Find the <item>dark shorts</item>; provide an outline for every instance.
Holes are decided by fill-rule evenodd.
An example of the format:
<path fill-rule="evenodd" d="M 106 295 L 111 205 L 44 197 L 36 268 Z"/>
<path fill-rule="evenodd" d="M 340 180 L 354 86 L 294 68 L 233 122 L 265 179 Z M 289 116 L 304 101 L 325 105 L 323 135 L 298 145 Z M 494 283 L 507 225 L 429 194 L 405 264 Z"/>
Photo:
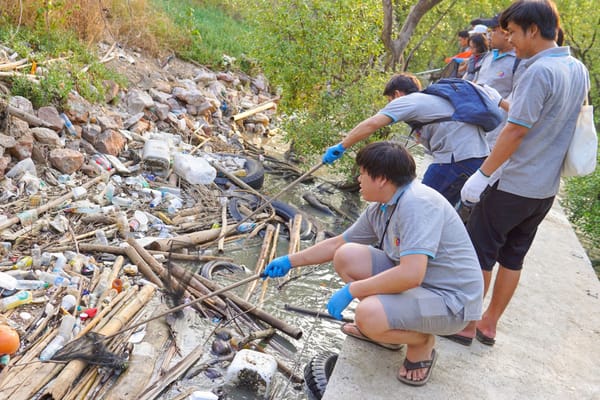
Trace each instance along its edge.
<path fill-rule="evenodd" d="M 533 241 L 539 225 L 552 207 L 554 196 L 544 199 L 532 199 L 497 190 L 497 182 L 493 187 L 489 187 L 483 192 L 480 202 L 473 208 L 467 225 L 467 229 L 477 254 L 481 268 L 486 271 L 491 271 L 496 262 L 509 270 L 518 270 L 522 269 L 524 259 Z"/>

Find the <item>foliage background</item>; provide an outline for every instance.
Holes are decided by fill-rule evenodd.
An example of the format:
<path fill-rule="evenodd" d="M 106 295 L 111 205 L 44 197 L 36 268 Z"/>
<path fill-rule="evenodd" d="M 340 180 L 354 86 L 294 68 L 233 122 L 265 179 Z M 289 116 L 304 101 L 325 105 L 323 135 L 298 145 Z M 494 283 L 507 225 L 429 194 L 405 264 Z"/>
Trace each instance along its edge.
<path fill-rule="evenodd" d="M 254 73 L 261 69 L 272 84 L 273 91 L 281 94 L 280 108 L 287 138 L 298 152 L 311 160 L 318 159 L 324 148 L 339 141 L 343 134 L 360 121 L 376 112 L 383 105 L 382 86 L 393 72 L 384 69 L 385 50 L 380 38 L 383 21 L 381 0 L 106 0 L 0 0 L 0 41 L 18 50 L 22 56 L 39 60 L 49 57 L 68 56 L 69 68 L 62 64 L 50 67 L 47 81 L 41 89 L 17 78 L 13 87 L 24 93 L 31 93 L 38 106 L 45 102 L 60 103 L 72 87 L 90 99 L 102 98 L 101 81 L 112 76 L 93 56 L 95 42 L 102 41 L 143 49 L 159 57 L 171 54 L 216 68 L 222 68 L 224 54 L 237 60 L 235 67 Z M 442 67 L 445 56 L 454 54 L 457 48 L 456 32 L 467 28 L 474 17 L 491 17 L 511 3 L 506 0 L 444 0 L 424 16 L 411 39 L 405 54 L 407 71 L 418 72 Z M 595 0 L 556 0 L 568 44 L 573 53 L 587 65 L 592 79 L 591 100 L 597 111 L 600 106 L 600 13 Z M 569 179 L 565 186 L 567 212 L 587 241 L 587 246 L 593 254 L 600 246 L 600 170 L 588 177 Z M 396 34 L 417 0 L 395 0 Z M 403 124 L 394 124 L 370 140 L 394 133 L 406 133 Z M 86 75 L 79 72 L 84 65 L 91 67 Z M 338 166 L 349 168 L 350 162 Z"/>

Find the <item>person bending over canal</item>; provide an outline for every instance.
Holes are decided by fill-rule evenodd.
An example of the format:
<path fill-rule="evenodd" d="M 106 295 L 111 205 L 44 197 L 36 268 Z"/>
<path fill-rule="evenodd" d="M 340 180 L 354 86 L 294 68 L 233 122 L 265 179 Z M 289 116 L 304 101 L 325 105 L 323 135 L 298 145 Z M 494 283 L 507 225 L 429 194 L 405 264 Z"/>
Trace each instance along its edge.
<path fill-rule="evenodd" d="M 340 158 L 346 150 L 356 143 L 368 137 L 382 127 L 401 121 L 428 123 L 415 131 L 418 142 L 432 154 L 433 161 L 428 167 L 422 179 L 422 183 L 433 188 L 442 194 L 454 206 L 460 201 L 460 190 L 469 176 L 476 172 L 489 153 L 489 149 L 483 128 L 460 121 L 435 121 L 454 115 L 455 109 L 450 102 L 439 96 L 419 92 L 421 85 L 417 78 L 410 74 L 403 73 L 393 76 L 386 85 L 383 94 L 390 102 L 376 114 L 363 121 L 353 128 L 341 142 L 328 148 L 322 158 L 323 163 L 330 164 Z"/>
<path fill-rule="evenodd" d="M 342 329 L 346 334 L 390 348 L 403 344 L 407 345 L 406 359 L 398 371 L 398 379 L 406 384 L 420 386 L 428 381 L 437 356 L 434 346 L 435 335 L 449 335 L 460 331 L 471 321 L 479 320 L 482 309 L 483 281 L 476 255 L 465 228 L 454 208 L 438 192 L 416 180 L 415 161 L 407 150 L 399 144 L 391 142 L 376 142 L 363 147 L 356 156 L 356 162 L 360 169 L 359 179 L 362 197 L 370 203 L 355 223 L 341 235 L 325 240 L 297 253 L 279 257 L 267 265 L 264 273 L 271 278 L 285 276 L 291 268 L 333 261 L 334 268 L 346 285 L 332 296 L 327 305 L 329 313 L 338 319 L 342 319 L 342 312 L 355 297 L 360 300 L 355 311 L 355 324 L 344 324 Z"/>

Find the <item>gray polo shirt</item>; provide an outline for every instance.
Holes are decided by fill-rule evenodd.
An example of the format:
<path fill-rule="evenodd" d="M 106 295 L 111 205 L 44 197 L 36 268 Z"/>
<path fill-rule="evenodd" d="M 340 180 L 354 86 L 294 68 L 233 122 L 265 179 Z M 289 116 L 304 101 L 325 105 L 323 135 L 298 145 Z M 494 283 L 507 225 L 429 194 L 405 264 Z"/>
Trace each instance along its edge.
<path fill-rule="evenodd" d="M 521 62 L 525 67 L 513 93 L 513 99 L 508 116 L 508 122 L 529 128 L 528 132 L 518 148 L 507 161 L 500 172 L 494 175 L 499 181 L 498 189 L 510 193 L 529 198 L 543 199 L 554 196 L 558 191 L 560 180 L 560 170 L 569 144 L 573 135 L 578 114 L 590 87 L 589 73 L 582 63 L 570 55 L 569 47 L 556 47 L 541 52 L 529 59 Z"/>
<path fill-rule="evenodd" d="M 445 121 L 423 126 L 420 130 L 420 143 L 433 154 L 433 162 L 447 164 L 453 161 L 462 161 L 466 159 L 486 157 L 489 153 L 489 147 L 485 138 L 485 132 L 478 126 L 457 121 Z M 388 116 L 395 123 L 401 121 L 411 121 L 428 122 L 438 119 L 452 116 L 455 110 L 450 102 L 438 96 L 418 92 L 397 98 L 387 104 L 379 113 Z"/>
<path fill-rule="evenodd" d="M 414 254 L 423 254 L 428 256 L 427 271 L 421 286 L 440 295 L 446 304 L 455 314 L 464 309 L 464 321 L 481 319 L 483 284 L 481 271 L 475 251 L 464 226 L 455 210 L 445 198 L 433 189 L 415 180 L 409 185 L 399 189 L 387 205 L 379 203 L 371 203 L 354 224 L 343 233 L 343 237 L 346 242 L 353 242 L 371 245 L 378 245 L 384 233 L 386 222 L 390 220 L 381 249 L 397 264 L 402 256 Z"/>
<path fill-rule="evenodd" d="M 496 49 L 491 50 L 493 51 L 488 52 L 482 62 L 482 65 L 473 82 L 480 84 L 485 84 L 490 86 L 497 90 L 504 99 L 511 93 L 513 85 L 513 69 L 516 58 L 514 51 L 501 53 Z"/>

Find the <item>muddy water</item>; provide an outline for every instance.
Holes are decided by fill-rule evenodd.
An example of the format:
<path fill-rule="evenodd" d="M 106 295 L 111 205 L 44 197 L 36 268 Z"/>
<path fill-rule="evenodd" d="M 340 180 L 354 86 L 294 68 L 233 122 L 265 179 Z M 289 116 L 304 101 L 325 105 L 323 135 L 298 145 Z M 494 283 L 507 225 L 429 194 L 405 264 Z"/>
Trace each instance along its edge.
<path fill-rule="evenodd" d="M 291 351 L 284 354 L 270 347 L 265 349 L 287 365 L 299 376 L 304 376 L 304 367 L 315 356 L 329 352 L 339 353 L 345 336 L 340 331 L 340 322 L 329 320 L 285 310 L 284 305 L 288 304 L 326 313 L 326 303 L 333 293 L 343 286 L 343 282 L 337 277 L 330 263 L 319 266 L 303 268 L 292 272 L 298 272 L 301 276 L 277 288 L 286 278 L 270 280 L 262 308 L 291 325 L 302 329 L 303 335 L 298 341 L 283 334 L 276 342 Z M 340 233 L 353 222 L 340 217 L 329 216 L 314 209 L 302 199 L 302 194 L 309 192 L 313 193 L 319 198 L 323 198 L 346 213 L 358 214 L 366 204 L 360 198 L 359 193 L 349 193 L 337 192 L 330 194 L 320 192 L 321 179 L 309 184 L 300 184 L 281 197 L 280 200 L 294 205 L 306 214 L 319 228 L 336 234 Z M 173 393 L 192 388 L 199 390 L 215 390 L 222 387 L 225 381 L 224 377 L 215 377 L 211 375 L 225 374 L 226 363 L 213 365 L 212 370 L 200 373 L 193 378 L 180 381 Z M 233 258 L 235 263 L 247 266 L 250 270 L 254 270 L 261 249 L 262 239 L 257 238 L 249 241 L 241 241 L 228 244 L 225 255 Z M 314 398 L 304 385 L 292 384 L 282 373 L 277 373 L 272 383 L 271 398 L 276 399 L 304 400 Z M 274 195 L 290 183 L 267 174 L 262 193 Z M 254 395 L 225 388 L 225 399 L 255 399 Z M 215 280 L 224 286 L 248 275 L 234 274 L 217 276 Z M 212 340 L 206 333 L 202 339 L 206 341 L 205 354 L 200 362 L 205 362 L 215 358 L 210 352 Z M 287 254 L 288 244 L 287 237 L 279 237 L 277 256 Z M 343 315 L 353 319 L 353 310 L 357 302 L 353 302 Z M 216 325 L 218 321 L 206 322 L 205 332 L 210 332 Z M 246 287 L 240 287 L 234 292 L 245 298 Z M 301 243 L 302 248 L 313 245 L 312 239 Z M 414 155 L 422 166 L 422 155 L 418 153 Z M 253 304 L 257 303 L 258 294 L 249 299 Z M 318 172 L 327 173 L 328 166 Z"/>

